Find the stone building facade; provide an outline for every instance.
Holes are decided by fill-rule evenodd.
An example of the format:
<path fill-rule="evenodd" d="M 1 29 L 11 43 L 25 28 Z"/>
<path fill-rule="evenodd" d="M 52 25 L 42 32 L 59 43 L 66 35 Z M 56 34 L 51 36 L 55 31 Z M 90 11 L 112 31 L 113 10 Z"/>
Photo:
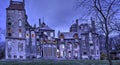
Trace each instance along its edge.
<path fill-rule="evenodd" d="M 63 58 L 67 59 L 65 58 L 70 59 L 100 59 L 100 55 L 99 42 L 98 34 L 95 32 L 95 25 L 93 25 L 94 23 L 94 21 L 90 20 L 92 21 L 92 25 L 87 24 L 83 23 L 85 24 L 80 24 L 79 26 L 78 21 L 77 19 L 75 24 L 74 24 L 70 27 L 70 31 L 68 32 L 61 32 L 59 31 L 58 35 L 59 39 L 58 41 L 59 49 L 58 47 L 59 53 L 59 57 L 65 59 Z"/>
<path fill-rule="evenodd" d="M 40 18 L 39 20 L 39 24 L 37 27 L 36 25 L 32 26 L 28 23 L 25 7 L 25 3 L 24 0 L 22 1 L 24 2 L 14 1 L 10 0 L 10 4 L 8 8 L 6 8 L 6 37 L 5 54 L 5 58 L 8 59 L 24 59 L 37 58 L 54 59 L 58 58 L 67 59 L 100 59 L 100 55 L 99 44 L 98 35 L 95 31 L 94 21 L 90 20 L 92 21 L 92 25 L 88 24 L 80 24 L 80 26 L 77 19 L 76 22 L 76 23 L 71 26 L 69 32 L 58 32 L 58 38 L 55 38 L 55 30 L 51 29 L 48 25 L 47 26 L 43 20 L 42 22 Z"/>

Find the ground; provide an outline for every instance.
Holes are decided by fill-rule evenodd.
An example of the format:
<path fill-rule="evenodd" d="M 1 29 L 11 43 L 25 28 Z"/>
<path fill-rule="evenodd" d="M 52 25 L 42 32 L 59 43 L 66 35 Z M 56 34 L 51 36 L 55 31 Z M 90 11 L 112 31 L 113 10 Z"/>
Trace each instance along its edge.
<path fill-rule="evenodd" d="M 8 60 L 6 61 L 0 61 L 0 65 L 108 65 L 108 61 L 104 60 L 20 60 L 22 61 L 18 60 Z M 113 60 L 113 65 L 120 65 L 120 60 Z"/>

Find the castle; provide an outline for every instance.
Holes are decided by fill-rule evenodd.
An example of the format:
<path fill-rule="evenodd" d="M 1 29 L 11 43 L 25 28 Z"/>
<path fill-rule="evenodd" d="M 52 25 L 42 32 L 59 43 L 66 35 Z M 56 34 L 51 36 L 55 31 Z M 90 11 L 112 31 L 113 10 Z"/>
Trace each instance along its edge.
<path fill-rule="evenodd" d="M 10 4 L 8 8 L 6 8 L 6 36 L 5 53 L 5 58 L 8 59 L 26 59 L 37 58 L 54 59 L 97 59 L 95 60 L 100 59 L 100 54 L 98 34 L 95 31 L 95 23 L 91 18 L 91 24 L 80 24 L 79 26 L 78 20 L 79 22 L 78 18 L 75 22 L 77 23 L 75 23 L 70 27 L 70 31 L 68 32 L 58 32 L 58 38 L 55 38 L 55 30 L 51 29 L 48 25 L 46 25 L 44 21 L 42 23 L 40 19 L 39 20 L 39 26 L 33 25 L 35 26 L 31 26 L 28 21 L 27 18 L 27 16 L 25 8 L 25 1 L 23 0 L 23 2 L 15 1 L 10 0 Z"/>

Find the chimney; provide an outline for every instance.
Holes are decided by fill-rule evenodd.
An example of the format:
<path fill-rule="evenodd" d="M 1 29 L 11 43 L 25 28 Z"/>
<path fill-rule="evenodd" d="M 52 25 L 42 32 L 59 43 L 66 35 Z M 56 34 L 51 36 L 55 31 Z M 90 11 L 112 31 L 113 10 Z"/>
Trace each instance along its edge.
<path fill-rule="evenodd" d="M 92 16 L 91 18 L 91 22 L 92 32 L 95 32 L 95 20 L 94 22 Z"/>
<path fill-rule="evenodd" d="M 39 17 L 39 26 L 41 26 L 41 19 Z"/>
<path fill-rule="evenodd" d="M 76 19 L 76 23 L 78 26 L 78 19 Z"/>
<path fill-rule="evenodd" d="M 76 19 L 77 31 L 78 33 L 79 29 L 78 19 Z"/>
<path fill-rule="evenodd" d="M 36 28 L 36 24 L 34 24 L 34 28 Z"/>
<path fill-rule="evenodd" d="M 60 30 L 58 30 L 58 39 L 60 35 Z"/>

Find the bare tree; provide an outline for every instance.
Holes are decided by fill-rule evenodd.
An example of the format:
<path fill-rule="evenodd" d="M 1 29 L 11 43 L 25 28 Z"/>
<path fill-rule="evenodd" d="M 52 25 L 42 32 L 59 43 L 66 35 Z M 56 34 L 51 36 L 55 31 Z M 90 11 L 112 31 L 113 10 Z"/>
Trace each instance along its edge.
<path fill-rule="evenodd" d="M 98 30 L 100 30 L 105 36 L 105 45 L 107 54 L 107 58 L 109 62 L 109 65 L 112 65 L 112 62 L 110 57 L 109 38 L 110 34 L 114 32 L 116 29 L 117 31 L 120 30 L 120 25 L 119 24 L 120 22 L 118 21 L 117 21 L 119 17 L 118 15 L 120 11 L 119 9 L 120 9 L 119 5 L 120 7 L 120 0 L 77 0 L 77 7 L 81 7 L 86 9 L 86 13 L 89 13 L 89 16 L 91 16 L 95 18 L 96 20 L 97 25 L 96 23 Z"/>

